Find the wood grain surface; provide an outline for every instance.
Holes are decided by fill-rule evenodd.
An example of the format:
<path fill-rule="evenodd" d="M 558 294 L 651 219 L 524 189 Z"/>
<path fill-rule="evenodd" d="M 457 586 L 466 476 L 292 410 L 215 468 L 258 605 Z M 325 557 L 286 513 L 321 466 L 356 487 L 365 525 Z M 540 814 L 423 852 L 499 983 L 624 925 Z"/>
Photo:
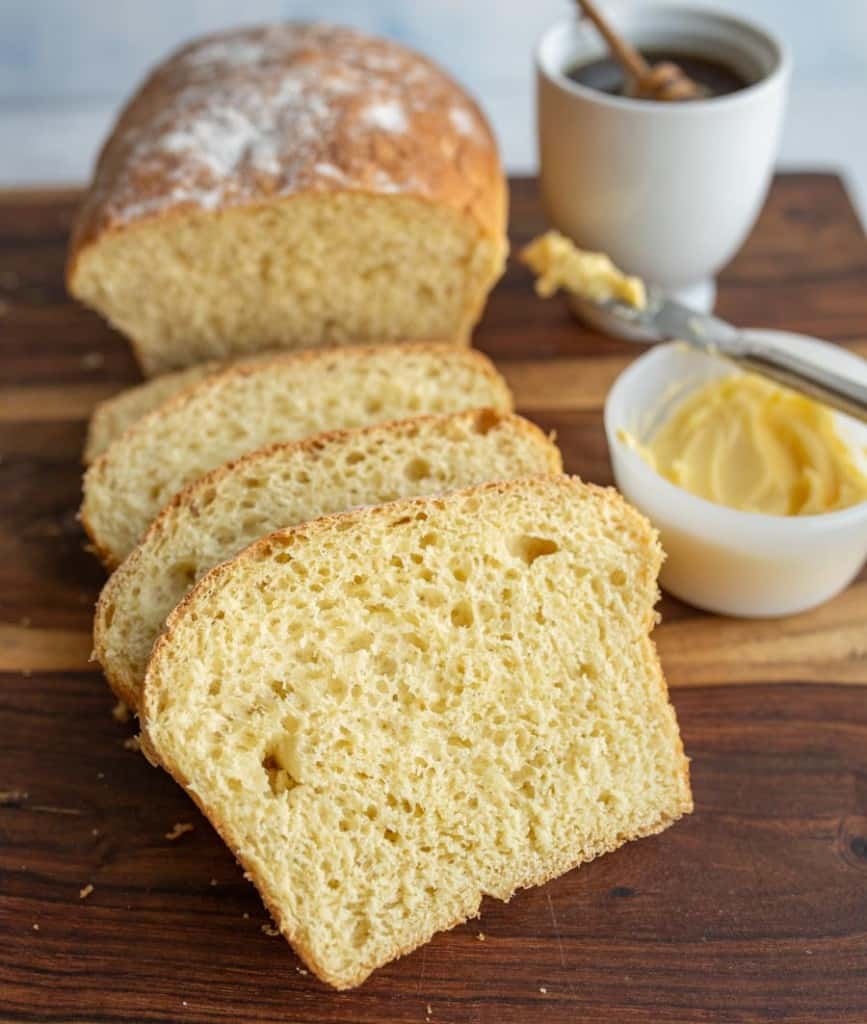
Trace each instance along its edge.
<path fill-rule="evenodd" d="M 358 991 L 336 995 L 305 972 L 284 941 L 264 933 L 268 920 L 254 892 L 208 825 L 174 784 L 128 748 L 135 727 L 111 718 L 112 699 L 89 656 L 91 611 L 104 575 L 86 551 L 76 519 L 85 418 L 95 402 L 138 378 L 123 339 L 66 297 L 61 273 L 76 193 L 33 193 L 0 196 L 0 931 L 0 1021 L 242 1021 L 509 1024 L 513 1022 L 867 1022 L 867 690 L 867 578 L 818 610 L 784 620 L 746 622 L 708 616 L 666 597 L 657 638 L 692 765 L 696 813 L 661 836 L 640 841 L 505 904 L 486 899 L 480 919 L 435 938 L 427 947 L 379 971 Z M 795 330 L 833 339 L 867 356 L 867 242 L 838 179 L 818 174 L 779 177 L 749 243 L 722 277 L 718 310 L 738 323 Z M 636 350 L 577 327 L 559 300 L 538 301 L 523 270 L 513 262 L 492 299 L 476 340 L 509 377 L 521 410 L 558 434 L 568 470 L 600 483 L 612 479 L 600 419 L 605 391 Z M 514 182 L 511 220 L 516 248 L 544 226 L 533 182 Z M 174 841 L 166 837 L 178 821 L 195 827 Z"/>

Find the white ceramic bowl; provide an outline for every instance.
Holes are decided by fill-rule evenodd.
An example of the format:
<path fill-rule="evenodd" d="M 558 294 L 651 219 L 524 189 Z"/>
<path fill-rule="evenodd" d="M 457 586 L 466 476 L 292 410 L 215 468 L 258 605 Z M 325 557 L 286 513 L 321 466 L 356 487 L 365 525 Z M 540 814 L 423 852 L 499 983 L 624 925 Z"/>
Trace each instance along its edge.
<path fill-rule="evenodd" d="M 605 428 L 617 486 L 627 499 L 643 512 L 659 530 L 667 558 L 661 574 L 661 584 L 670 593 L 694 605 L 718 613 L 749 617 L 769 617 L 799 612 L 823 602 L 843 589 L 857 575 L 867 555 L 867 502 L 842 510 L 820 515 L 784 517 L 743 512 L 721 506 L 687 492 L 663 478 L 617 435 L 624 430 L 643 442 L 684 396 L 710 379 L 738 372 L 728 363 L 706 356 L 676 342 L 651 348 L 618 377 L 605 402 Z M 867 362 L 836 346 L 784 332 L 757 330 L 748 332 L 867 383 Z M 836 421 L 841 435 L 852 447 L 862 467 L 867 469 L 867 426 L 839 414 Z"/>

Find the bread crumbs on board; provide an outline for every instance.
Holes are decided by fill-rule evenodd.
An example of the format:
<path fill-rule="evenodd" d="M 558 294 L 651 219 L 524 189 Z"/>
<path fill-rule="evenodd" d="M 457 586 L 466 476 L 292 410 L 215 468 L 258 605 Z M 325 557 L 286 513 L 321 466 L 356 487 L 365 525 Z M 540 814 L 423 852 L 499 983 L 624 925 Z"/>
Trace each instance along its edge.
<path fill-rule="evenodd" d="M 105 358 L 102 352 L 96 351 L 85 352 L 81 358 L 80 362 L 83 369 L 97 369 L 102 367 L 105 362 Z"/>
<path fill-rule="evenodd" d="M 182 823 L 175 823 L 171 830 L 165 834 L 165 838 L 170 841 L 176 840 L 184 834 L 192 831 L 194 827 L 192 823 Z"/>
<path fill-rule="evenodd" d="M 140 738 L 137 734 L 124 740 L 123 745 L 124 749 L 139 753 L 141 749 L 140 742 Z"/>
<path fill-rule="evenodd" d="M 119 700 L 112 709 L 112 716 L 114 720 L 120 723 L 126 723 L 130 717 L 130 710 L 124 701 Z"/>
<path fill-rule="evenodd" d="M 280 933 L 278 928 L 272 925 L 264 922 L 261 926 L 261 931 L 266 935 L 272 937 L 277 937 Z"/>
<path fill-rule="evenodd" d="M 94 887 L 90 882 L 79 891 L 79 897 L 82 901 L 87 898 L 94 892 Z"/>

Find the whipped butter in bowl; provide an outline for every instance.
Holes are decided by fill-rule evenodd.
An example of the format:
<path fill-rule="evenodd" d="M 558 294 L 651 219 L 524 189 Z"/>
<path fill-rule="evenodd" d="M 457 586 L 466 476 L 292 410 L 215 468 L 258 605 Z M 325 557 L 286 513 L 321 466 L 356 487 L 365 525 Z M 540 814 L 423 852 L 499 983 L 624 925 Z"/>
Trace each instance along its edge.
<path fill-rule="evenodd" d="M 655 347 L 633 363 L 616 381 L 606 401 L 605 425 L 617 487 L 658 526 L 667 556 L 660 583 L 675 596 L 714 612 L 744 616 L 773 616 L 797 612 L 821 603 L 849 584 L 867 557 L 867 426 L 676 342 Z M 752 332 L 852 378 L 867 382 L 867 362 L 838 347 L 796 335 L 760 330 Z"/>
<path fill-rule="evenodd" d="M 709 381 L 689 394 L 643 445 L 624 430 L 619 438 L 634 448 L 655 471 L 674 484 L 706 500 L 741 511 L 783 516 L 824 514 L 867 502 L 867 477 L 858 464 L 856 455 L 839 433 L 833 412 L 819 403 L 750 374 L 736 373 Z"/>

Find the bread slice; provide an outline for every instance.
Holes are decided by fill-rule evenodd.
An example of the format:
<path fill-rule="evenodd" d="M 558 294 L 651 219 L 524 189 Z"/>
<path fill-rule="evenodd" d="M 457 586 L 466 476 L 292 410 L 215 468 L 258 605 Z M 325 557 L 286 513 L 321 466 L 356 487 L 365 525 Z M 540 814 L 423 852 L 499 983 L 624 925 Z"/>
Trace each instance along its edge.
<path fill-rule="evenodd" d="M 125 390 L 98 404 L 91 415 L 82 460 L 88 466 L 135 422 L 179 392 L 192 387 L 208 376 L 220 370 L 225 364 L 212 361 L 194 366 L 184 370 L 164 375 Z"/>
<path fill-rule="evenodd" d="M 507 900 L 516 889 L 544 882 L 629 840 L 660 831 L 691 808 L 687 763 L 650 634 L 661 553 L 655 532 L 617 493 L 556 475 L 489 484 L 445 496 L 413 499 L 327 518 L 272 534 L 209 573 L 170 617 L 148 666 L 143 699 L 144 749 L 182 784 L 215 825 L 254 881 L 282 931 L 317 976 L 340 989 L 360 984 L 371 971 L 477 912 L 483 894 Z"/>
<path fill-rule="evenodd" d="M 186 485 L 225 462 L 272 442 L 296 440 L 326 430 L 358 426 L 426 413 L 437 413 L 489 406 L 502 412 L 512 409 L 511 392 L 488 359 L 478 352 L 446 345 L 355 347 L 281 355 L 232 366 L 181 392 L 138 421 L 89 467 L 85 476 L 81 520 L 104 564 L 114 568 L 132 550 L 159 509 Z"/>
<path fill-rule="evenodd" d="M 181 492 L 160 512 L 141 542 L 106 583 L 97 605 L 94 628 L 94 651 L 114 692 L 129 706 L 137 709 L 148 658 L 166 617 L 202 575 L 255 540 L 278 529 L 359 506 L 382 504 L 397 498 L 443 492 L 481 482 L 563 471 L 558 447 L 539 428 L 520 417 L 485 409 L 441 416 L 421 417 L 369 427 L 318 435 L 304 441 L 270 446 L 210 472 Z"/>

